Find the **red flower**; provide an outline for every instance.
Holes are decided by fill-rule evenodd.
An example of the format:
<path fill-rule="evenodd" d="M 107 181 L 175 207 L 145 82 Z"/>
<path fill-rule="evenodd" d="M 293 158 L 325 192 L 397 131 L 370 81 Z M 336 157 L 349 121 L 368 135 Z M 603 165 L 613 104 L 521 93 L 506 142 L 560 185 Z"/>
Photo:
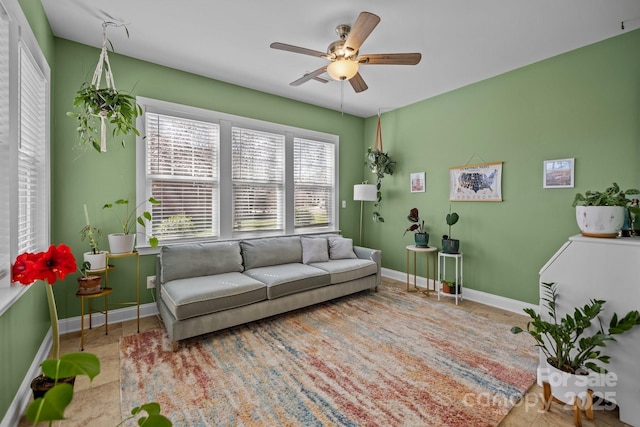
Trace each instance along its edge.
<path fill-rule="evenodd" d="M 43 253 L 42 252 L 38 254 L 30 253 L 23 253 L 17 257 L 12 269 L 12 281 L 28 285 L 38 279 L 34 275 L 34 269 L 35 263 Z"/>
<path fill-rule="evenodd" d="M 47 251 L 35 254 L 27 253 L 22 254 L 17 258 L 13 268 L 13 280 L 18 281 L 23 284 L 30 284 L 36 280 L 45 280 L 50 284 L 56 283 L 58 277 L 63 280 L 66 275 L 76 270 L 76 261 L 69 247 L 65 244 L 61 244 L 57 247 L 52 244 Z"/>

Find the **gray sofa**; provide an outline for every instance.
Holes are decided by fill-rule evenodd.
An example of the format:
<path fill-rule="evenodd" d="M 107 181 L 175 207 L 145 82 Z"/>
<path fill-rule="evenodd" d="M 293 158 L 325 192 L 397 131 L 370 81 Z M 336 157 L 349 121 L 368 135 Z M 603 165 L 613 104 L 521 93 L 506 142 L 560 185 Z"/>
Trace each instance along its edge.
<path fill-rule="evenodd" d="M 368 289 L 377 289 L 381 276 L 381 251 L 352 246 L 352 241 L 337 235 L 315 237 L 307 236 L 261 238 L 239 241 L 184 244 L 163 246 L 158 257 L 157 270 L 157 305 L 175 351 L 180 340 L 261 319 Z"/>

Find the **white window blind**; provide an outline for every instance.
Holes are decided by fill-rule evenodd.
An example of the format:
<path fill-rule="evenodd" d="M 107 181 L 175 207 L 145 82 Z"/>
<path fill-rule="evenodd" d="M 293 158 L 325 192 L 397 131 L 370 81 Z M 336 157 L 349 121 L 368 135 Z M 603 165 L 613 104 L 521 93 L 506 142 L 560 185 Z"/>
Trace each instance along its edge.
<path fill-rule="evenodd" d="M 10 192 L 9 145 L 9 68 L 9 20 L 7 15 L 0 4 L 0 287 L 8 287 L 10 279 L 9 275 L 10 267 L 10 226 L 9 203 Z"/>
<path fill-rule="evenodd" d="M 152 197 L 161 202 L 159 205 L 153 205 L 151 230 L 147 229 L 147 234 L 157 237 L 161 242 L 182 239 L 209 237 L 216 237 L 218 233 L 218 167 L 219 125 L 212 123 L 152 113 L 145 113 L 145 122 L 147 145 L 147 163 L 146 167 L 147 185 Z"/>
<path fill-rule="evenodd" d="M 258 231 L 284 231 L 284 214 L 285 140 L 284 135 L 269 133 L 235 127 L 232 130 L 233 232 Z"/>
<path fill-rule="evenodd" d="M 295 228 L 325 227 L 335 222 L 333 217 L 335 194 L 335 144 L 298 138 L 294 138 L 294 197 L 295 213 L 294 222 Z"/>
<path fill-rule="evenodd" d="M 48 169 L 46 165 L 46 81 L 26 46 L 21 44 L 19 49 L 20 55 L 20 87 L 19 97 L 20 129 L 18 157 L 18 252 L 36 252 L 44 250 L 47 242 L 46 225 L 48 214 L 47 194 L 46 190 Z"/>

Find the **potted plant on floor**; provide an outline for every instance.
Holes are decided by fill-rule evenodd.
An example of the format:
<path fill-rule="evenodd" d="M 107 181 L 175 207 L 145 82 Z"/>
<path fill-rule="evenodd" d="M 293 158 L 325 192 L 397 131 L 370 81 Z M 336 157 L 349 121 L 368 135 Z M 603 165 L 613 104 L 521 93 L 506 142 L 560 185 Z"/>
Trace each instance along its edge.
<path fill-rule="evenodd" d="M 616 341 L 614 335 L 621 335 L 640 323 L 640 314 L 637 310 L 631 311 L 621 318 L 617 314 L 613 314 L 606 330 L 599 316 L 603 310 L 605 301 L 592 299 L 582 307 L 577 307 L 563 317 L 557 311 L 558 294 L 555 283 L 542 283 L 544 308 L 547 312 L 548 320 L 529 307 L 524 310 L 531 318 L 525 329 L 515 326 L 510 331 L 515 334 L 526 332 L 532 337 L 546 359 L 550 372 L 547 378 L 556 378 L 550 382 L 552 396 L 566 404 L 574 404 L 574 398 L 580 397 L 583 407 L 586 399 L 589 371 L 602 374 L 608 371 L 601 365 L 609 363 L 610 357 L 602 353 L 608 342 Z M 546 401 L 550 396 L 545 396 Z"/>
<path fill-rule="evenodd" d="M 102 235 L 102 230 L 99 228 L 91 225 L 86 205 L 84 205 L 84 209 L 86 225 L 80 230 L 81 241 L 88 240 L 90 247 L 90 251 L 83 253 L 84 262 L 90 264 L 93 270 L 102 270 L 106 268 L 106 251 L 100 251 L 98 247 L 98 240 Z"/>
<path fill-rule="evenodd" d="M 413 224 L 408 228 L 404 231 L 403 236 L 410 231 L 414 232 L 415 247 L 424 248 L 428 247 L 429 238 L 429 234 L 426 232 L 424 220 L 420 220 L 419 216 L 419 212 L 417 208 L 412 208 L 407 218 Z"/>
<path fill-rule="evenodd" d="M 607 188 L 603 192 L 588 190 L 584 194 L 580 193 L 576 194 L 572 206 L 576 208 L 576 219 L 582 235 L 590 237 L 599 237 L 612 238 L 617 237 L 620 230 L 624 222 L 627 206 L 632 202 L 625 195 L 640 194 L 640 190 L 631 188 L 625 191 L 621 190 L 617 183 L 614 182 L 612 186 Z"/>
<path fill-rule="evenodd" d="M 451 239 L 451 226 L 457 223 L 459 219 L 459 215 L 455 212 L 451 213 L 451 205 L 450 210 L 445 219 L 449 229 L 448 235 L 443 235 L 442 240 L 442 252 L 451 254 L 455 254 L 459 253 L 459 245 L 460 243 L 458 239 Z"/>
<path fill-rule="evenodd" d="M 104 205 L 102 209 L 112 209 L 117 218 L 122 231 L 121 233 L 113 233 L 108 235 L 110 250 L 111 253 L 116 254 L 128 253 L 132 252 L 135 244 L 136 231 L 136 223 L 145 226 L 145 221 L 150 223 L 152 219 L 152 215 L 148 210 L 143 211 L 142 215 L 136 216 L 137 210 L 147 203 L 156 204 L 161 203 L 152 197 L 150 197 L 138 205 L 135 209 L 131 209 L 129 199 L 119 199 L 113 202 Z M 158 246 L 158 239 L 149 235 L 149 245 L 154 248 Z"/>
<path fill-rule="evenodd" d="M 442 291 L 443 293 L 452 294 L 460 294 L 460 286 L 455 283 L 456 282 L 450 282 L 442 280 Z"/>

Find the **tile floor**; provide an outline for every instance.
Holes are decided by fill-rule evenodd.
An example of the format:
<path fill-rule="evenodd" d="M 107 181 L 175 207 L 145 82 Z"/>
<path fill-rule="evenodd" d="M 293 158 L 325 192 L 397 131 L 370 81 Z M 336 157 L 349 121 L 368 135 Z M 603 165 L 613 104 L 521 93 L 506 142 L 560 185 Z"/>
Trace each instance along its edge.
<path fill-rule="evenodd" d="M 109 325 L 109 335 L 104 335 L 103 329 L 99 329 L 85 339 L 85 350 L 97 355 L 101 362 L 101 373 L 90 383 L 86 377 L 78 377 L 75 386 L 74 398 L 65 413 L 68 419 L 58 425 L 66 427 L 78 426 L 107 427 L 116 426 L 120 421 L 119 350 L 119 341 L 120 337 L 136 333 L 136 320 Z M 570 427 L 574 426 L 572 412 L 564 409 L 560 404 L 553 404 L 549 412 L 540 411 L 541 389 L 535 384 L 500 424 L 505 427 Z M 525 326 L 526 317 L 466 300 L 457 307 L 504 324 Z M 628 426 L 618 420 L 618 411 L 595 411 L 594 421 L 583 419 L 583 427 L 609 427 Z M 61 336 L 61 354 L 80 350 L 80 332 L 75 332 Z M 141 319 L 140 332 L 161 327 L 161 323 L 156 316 Z M 405 283 L 383 278 L 384 285 L 406 289 Z M 443 298 L 440 303 L 454 305 L 453 299 Z M 18 427 L 32 425 L 23 417 Z M 415 294 L 416 298 L 428 298 L 425 295 Z M 432 293 L 429 298 L 437 298 Z"/>

